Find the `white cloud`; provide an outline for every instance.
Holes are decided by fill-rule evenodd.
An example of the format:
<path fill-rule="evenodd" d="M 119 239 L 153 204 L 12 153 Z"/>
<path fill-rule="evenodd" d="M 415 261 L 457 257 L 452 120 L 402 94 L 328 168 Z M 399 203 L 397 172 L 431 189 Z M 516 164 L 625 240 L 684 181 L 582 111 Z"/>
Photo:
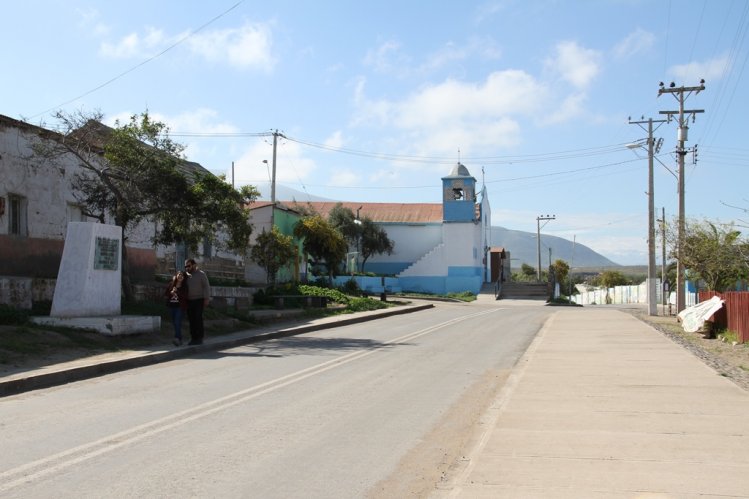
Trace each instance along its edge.
<path fill-rule="evenodd" d="M 196 34 L 188 40 L 190 48 L 210 61 L 226 63 L 232 66 L 244 69 L 251 67 L 267 70 L 271 70 L 275 64 L 275 60 L 272 54 L 272 34 L 269 24 L 248 23 L 240 28 L 232 28 L 210 31 Z"/>
<path fill-rule="evenodd" d="M 563 99 L 560 107 L 553 112 L 545 116 L 541 121 L 543 124 L 560 124 L 583 114 L 584 110 L 583 105 L 587 97 L 586 93 L 578 92 L 570 95 Z"/>
<path fill-rule="evenodd" d="M 419 71 L 429 71 L 445 67 L 457 61 L 463 61 L 474 55 L 476 55 L 482 58 L 492 60 L 501 58 L 502 54 L 502 50 L 497 45 L 494 40 L 488 37 L 472 37 L 465 46 L 450 42 L 439 50 L 428 56 L 426 62 L 421 65 Z"/>
<path fill-rule="evenodd" d="M 574 86 L 581 89 L 587 87 L 598 74 L 600 70 L 599 65 L 601 57 L 600 53 L 594 50 L 581 47 L 576 42 L 566 41 L 558 44 L 555 48 L 555 54 L 553 58 L 547 59 L 546 63 L 547 67 L 560 75 L 562 79 L 568 82 Z"/>
<path fill-rule="evenodd" d="M 324 142 L 324 146 L 332 148 L 341 148 L 343 145 L 342 131 L 338 130 L 331 134 Z"/>
<path fill-rule="evenodd" d="M 480 5 L 476 8 L 475 17 L 475 22 L 480 23 L 492 19 L 496 14 L 500 12 L 506 8 L 506 1 L 492 0 L 484 3 Z"/>
<path fill-rule="evenodd" d="M 370 100 L 365 96 L 363 79 L 357 87 L 355 97 L 358 112 L 353 124 L 372 124 L 399 128 L 409 140 L 407 148 L 413 154 L 457 154 L 458 149 L 475 152 L 488 146 L 493 149 L 511 147 L 520 141 L 520 125 L 517 118 L 531 116 L 543 107 L 549 93 L 547 87 L 525 72 L 517 70 L 505 70 L 492 73 L 483 82 L 475 83 L 450 79 L 439 84 L 423 87 L 402 101 Z"/>
<path fill-rule="evenodd" d="M 149 57 L 154 55 L 160 51 L 170 42 L 162 31 L 154 28 L 148 27 L 144 35 L 136 33 L 131 33 L 125 36 L 115 43 L 101 42 L 99 53 L 106 58 L 123 59 L 138 57 Z"/>
<path fill-rule="evenodd" d="M 449 80 L 437 85 L 426 87 L 397 105 L 394 123 L 403 128 L 442 127 L 453 122 L 471 120 L 483 121 L 501 119 L 511 115 L 530 113 L 538 109 L 539 102 L 546 94 L 546 89 L 532 77 L 523 71 L 515 70 L 506 70 L 491 73 L 484 83 L 477 84 Z"/>
<path fill-rule="evenodd" d="M 700 79 L 715 80 L 721 79 L 730 69 L 729 61 L 726 55 L 721 56 L 704 62 L 693 62 L 686 64 L 673 66 L 668 69 L 668 73 L 677 79 L 682 81 L 684 85 L 689 86 L 696 85 Z"/>
<path fill-rule="evenodd" d="M 364 59 L 364 64 L 373 68 L 379 72 L 388 73 L 410 66 L 409 61 L 400 51 L 401 47 L 400 43 L 394 40 L 389 40 L 382 43 L 374 49 L 369 50 Z"/>
<path fill-rule="evenodd" d="M 270 25 L 246 23 L 243 27 L 201 32 L 191 36 L 186 32 L 171 36 L 166 34 L 162 30 L 150 27 L 146 28 L 144 33 L 133 32 L 124 36 L 117 42 L 101 42 L 99 53 L 104 57 L 117 59 L 142 58 L 151 57 L 178 43 L 185 42 L 185 46 L 194 53 L 211 62 L 226 64 L 241 69 L 253 68 L 269 71 L 275 66 L 275 60 L 272 54 L 272 35 Z"/>
<path fill-rule="evenodd" d="M 79 27 L 87 30 L 95 36 L 99 37 L 107 35 L 110 31 L 110 27 L 100 21 L 100 14 L 98 10 L 90 8 L 85 10 L 80 8 L 76 9 L 76 13 L 80 16 Z"/>
<path fill-rule="evenodd" d="M 235 176 L 238 185 L 251 184 L 255 185 L 262 182 L 267 182 L 272 176 L 272 148 L 269 142 L 259 140 L 244 148 L 238 155 L 239 159 L 235 161 Z M 283 183 L 298 184 L 310 179 L 318 168 L 314 160 L 304 157 L 304 152 L 297 142 L 280 140 L 277 146 L 276 169 L 276 183 Z"/>
<path fill-rule="evenodd" d="M 652 47 L 656 40 L 655 36 L 651 33 L 639 28 L 626 37 L 614 47 L 613 52 L 615 57 L 622 59 L 632 57 L 647 50 Z"/>
<path fill-rule="evenodd" d="M 372 123 L 384 125 L 388 123 L 393 105 L 389 102 L 385 100 L 373 101 L 368 98 L 365 93 L 366 81 L 363 77 L 355 84 L 354 97 L 354 103 L 357 109 L 357 113 L 352 120 L 354 125 L 359 125 Z"/>

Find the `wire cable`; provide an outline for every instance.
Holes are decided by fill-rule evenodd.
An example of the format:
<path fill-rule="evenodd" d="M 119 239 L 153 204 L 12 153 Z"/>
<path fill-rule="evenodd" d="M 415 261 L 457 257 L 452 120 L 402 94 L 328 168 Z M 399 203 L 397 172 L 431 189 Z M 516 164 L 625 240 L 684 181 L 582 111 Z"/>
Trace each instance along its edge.
<path fill-rule="evenodd" d="M 198 33 L 242 4 L 246 0 L 240 0 L 230 7 L 221 13 L 199 27 L 195 30 L 190 32 L 166 48 L 136 65 L 126 70 L 93 88 L 73 98 L 30 117 L 32 119 L 74 102 L 95 92 L 109 85 L 119 79 L 165 54 L 174 48 L 180 45 L 193 36 Z"/>

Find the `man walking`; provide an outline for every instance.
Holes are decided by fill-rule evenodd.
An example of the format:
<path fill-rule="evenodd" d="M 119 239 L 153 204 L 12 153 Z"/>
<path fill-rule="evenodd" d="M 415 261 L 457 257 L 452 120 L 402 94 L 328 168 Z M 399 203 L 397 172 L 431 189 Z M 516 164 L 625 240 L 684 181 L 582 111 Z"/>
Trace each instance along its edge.
<path fill-rule="evenodd" d="M 191 340 L 187 345 L 199 345 L 203 343 L 204 333 L 203 308 L 208 305 L 210 298 L 210 285 L 207 276 L 203 271 L 199 269 L 194 259 L 188 259 L 185 263 L 185 269 L 188 274 L 188 295 L 187 312 L 190 328 Z"/>

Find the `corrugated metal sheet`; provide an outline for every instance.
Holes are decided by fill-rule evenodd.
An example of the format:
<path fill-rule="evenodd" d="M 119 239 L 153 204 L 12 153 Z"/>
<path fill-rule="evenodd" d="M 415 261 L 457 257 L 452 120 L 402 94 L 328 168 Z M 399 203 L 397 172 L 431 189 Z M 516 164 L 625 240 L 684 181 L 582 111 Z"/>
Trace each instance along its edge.
<path fill-rule="evenodd" d="M 720 293 L 713 291 L 702 291 L 698 293 L 700 303 L 706 301 L 716 295 L 724 301 L 724 307 L 716 313 L 708 320 L 731 331 L 736 333 L 738 342 L 743 343 L 749 342 L 749 292 L 726 292 Z"/>
<path fill-rule="evenodd" d="M 340 202 L 345 207 L 350 209 L 355 215 L 358 209 L 360 218 L 367 217 L 378 223 L 441 223 L 443 219 L 442 203 L 373 203 L 351 202 Z M 339 202 L 314 202 L 297 203 L 293 201 L 283 203 L 293 210 L 296 205 L 302 207 L 310 207 L 326 219 L 329 213 Z"/>

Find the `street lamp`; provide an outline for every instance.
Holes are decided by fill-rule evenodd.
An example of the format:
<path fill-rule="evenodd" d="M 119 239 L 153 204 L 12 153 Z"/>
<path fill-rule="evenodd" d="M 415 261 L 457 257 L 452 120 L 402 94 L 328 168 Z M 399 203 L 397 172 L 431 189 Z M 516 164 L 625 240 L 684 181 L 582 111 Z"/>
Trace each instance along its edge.
<path fill-rule="evenodd" d="M 357 252 L 356 257 L 357 268 L 360 272 L 361 270 L 359 267 L 360 245 L 361 240 L 362 222 L 359 215 L 360 211 L 363 206 L 357 207 L 356 216 L 354 223 L 358 226 L 357 233 L 357 244 L 356 248 Z"/>
<path fill-rule="evenodd" d="M 648 313 L 651 317 L 657 315 L 656 283 L 655 256 L 654 194 L 654 183 L 653 162 L 654 152 L 652 132 L 647 140 L 648 148 L 648 231 L 648 263 L 647 286 L 647 295 Z M 629 149 L 645 148 L 641 143 L 627 144 Z M 652 119 L 650 130 L 652 131 Z"/>
<path fill-rule="evenodd" d="M 555 220 L 555 215 L 544 215 L 537 217 L 537 254 L 538 258 L 537 265 L 538 263 L 537 275 L 537 279 L 540 283 L 541 279 L 541 249 L 540 230 L 541 228 L 540 221 L 546 221 Z"/>

